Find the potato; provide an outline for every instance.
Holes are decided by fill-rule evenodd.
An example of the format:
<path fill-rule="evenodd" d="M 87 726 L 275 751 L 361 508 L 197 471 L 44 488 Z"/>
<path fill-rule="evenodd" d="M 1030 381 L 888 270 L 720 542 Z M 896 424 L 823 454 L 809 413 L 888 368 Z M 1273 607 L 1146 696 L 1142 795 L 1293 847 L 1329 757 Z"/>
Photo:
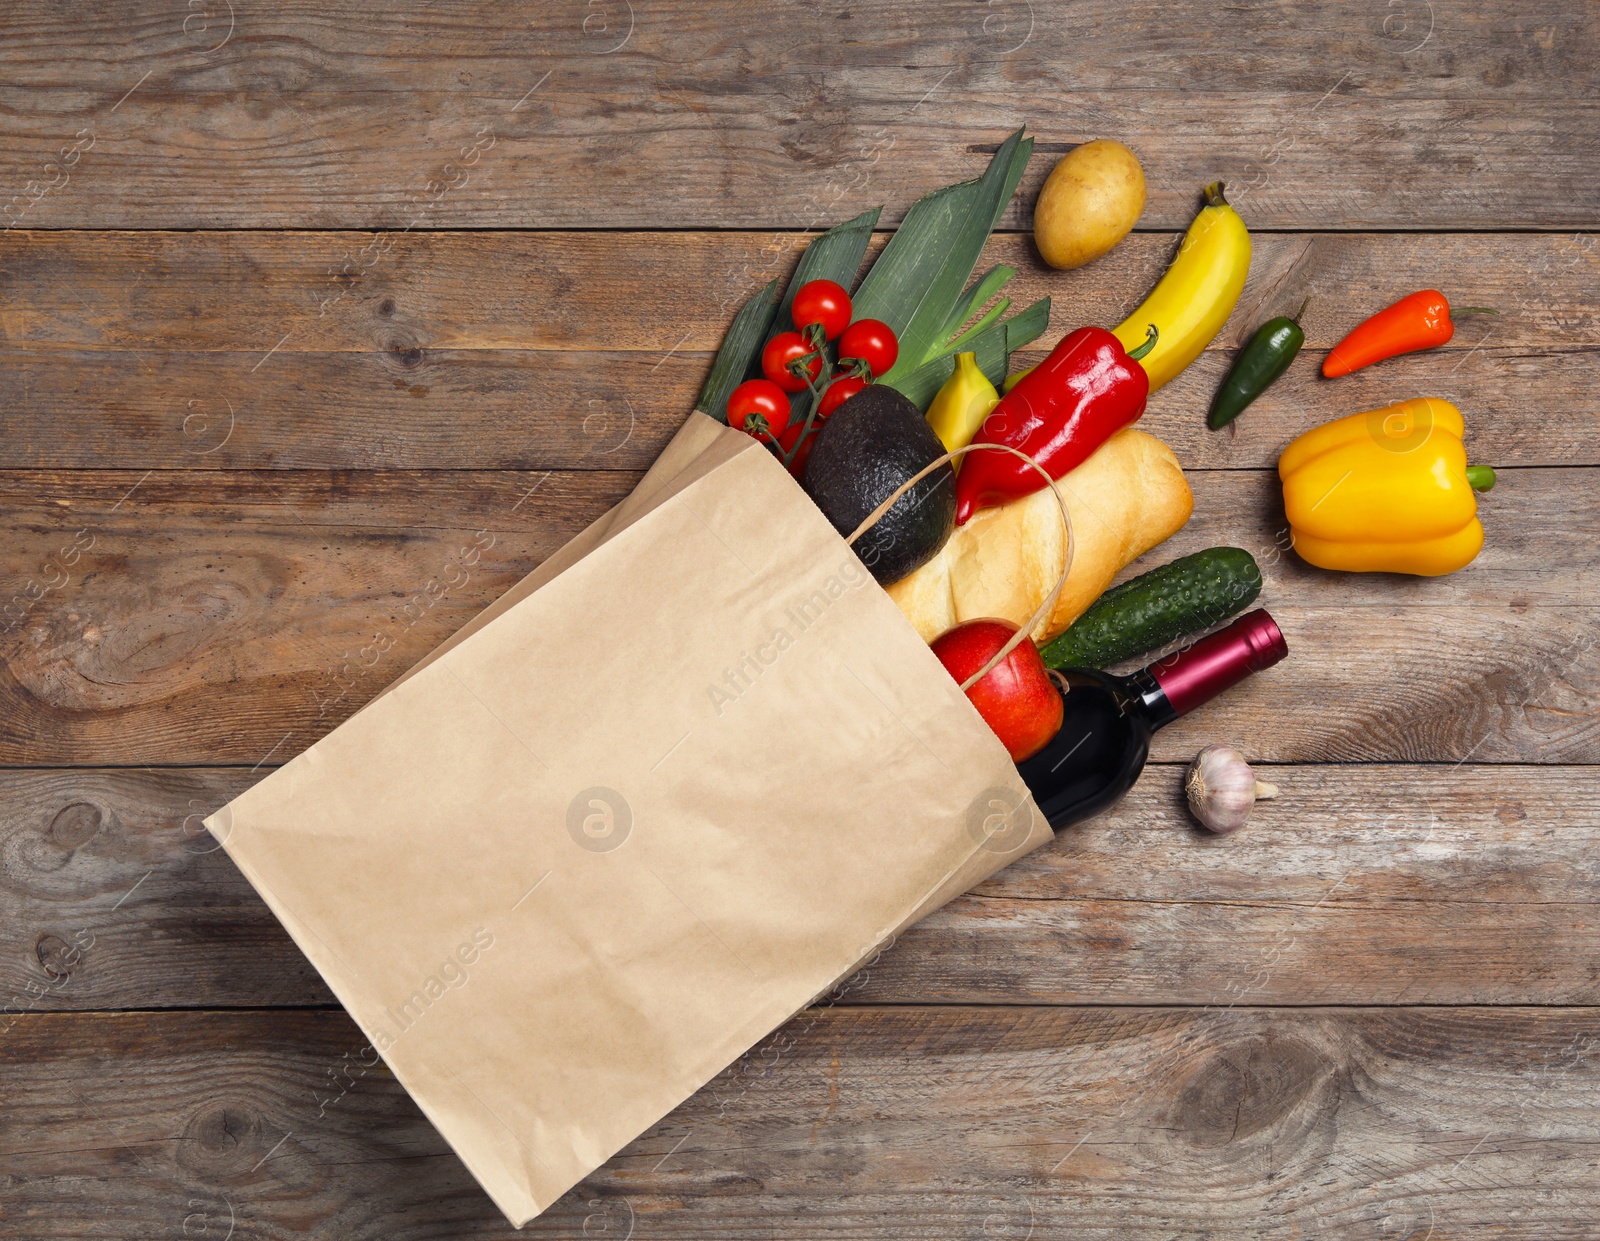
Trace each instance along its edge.
<path fill-rule="evenodd" d="M 1138 159 L 1128 147 L 1114 140 L 1098 139 L 1076 147 L 1058 162 L 1041 190 L 1035 209 L 1034 226 L 1035 241 L 1041 255 L 1053 268 L 1070 269 L 1081 267 L 1106 253 L 1126 236 L 1142 214 L 1146 199 L 1145 179 Z"/>

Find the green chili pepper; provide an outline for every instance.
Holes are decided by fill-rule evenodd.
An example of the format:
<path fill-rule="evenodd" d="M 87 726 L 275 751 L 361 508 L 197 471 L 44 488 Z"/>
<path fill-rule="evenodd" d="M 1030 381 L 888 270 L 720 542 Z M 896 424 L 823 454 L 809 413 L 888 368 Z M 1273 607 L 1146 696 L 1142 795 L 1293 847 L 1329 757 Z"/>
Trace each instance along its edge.
<path fill-rule="evenodd" d="M 1301 349 L 1305 338 L 1298 321 L 1305 308 L 1305 302 L 1293 318 L 1276 317 L 1261 325 L 1238 356 L 1211 404 L 1208 421 L 1211 430 L 1220 429 L 1235 419 L 1274 382 L 1281 376 Z"/>

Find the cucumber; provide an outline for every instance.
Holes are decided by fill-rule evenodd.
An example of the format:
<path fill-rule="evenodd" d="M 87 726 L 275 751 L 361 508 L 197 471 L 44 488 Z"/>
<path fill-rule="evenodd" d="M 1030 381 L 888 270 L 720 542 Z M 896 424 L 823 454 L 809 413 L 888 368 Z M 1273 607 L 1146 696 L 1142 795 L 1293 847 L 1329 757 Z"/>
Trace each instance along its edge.
<path fill-rule="evenodd" d="M 1158 648 L 1178 638 L 1203 630 L 1243 610 L 1258 597 L 1263 582 L 1257 562 L 1247 551 L 1234 547 L 1216 547 L 1181 558 L 1108 590 L 1065 631 L 1040 650 L 1045 664 L 1053 668 L 1079 667 L 1101 669 Z"/>

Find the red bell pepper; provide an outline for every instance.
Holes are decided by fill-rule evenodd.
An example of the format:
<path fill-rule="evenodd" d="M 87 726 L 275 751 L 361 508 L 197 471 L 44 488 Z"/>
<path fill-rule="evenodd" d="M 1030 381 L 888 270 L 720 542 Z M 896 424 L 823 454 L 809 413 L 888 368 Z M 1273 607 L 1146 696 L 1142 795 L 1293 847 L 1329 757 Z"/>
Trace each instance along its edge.
<path fill-rule="evenodd" d="M 1144 412 L 1149 389 L 1148 376 L 1137 360 L 1153 347 L 1158 333 L 1152 324 L 1147 341 L 1129 354 L 1112 332 L 1096 327 L 1083 327 L 1063 337 L 1043 363 L 1027 374 L 995 407 L 971 442 L 1007 445 L 1033 457 L 1053 479 L 1059 479 L 1094 453 L 1112 434 L 1136 421 Z M 1027 463 L 1009 453 L 979 451 L 964 455 L 956 481 L 956 523 L 961 526 L 980 508 L 998 505 L 1042 489 L 1045 481 Z"/>

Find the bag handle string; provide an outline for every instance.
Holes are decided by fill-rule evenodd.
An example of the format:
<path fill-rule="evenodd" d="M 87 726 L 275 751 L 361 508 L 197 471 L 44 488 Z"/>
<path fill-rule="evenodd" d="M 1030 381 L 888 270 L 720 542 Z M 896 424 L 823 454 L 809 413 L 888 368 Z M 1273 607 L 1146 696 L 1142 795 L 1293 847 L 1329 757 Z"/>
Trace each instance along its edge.
<path fill-rule="evenodd" d="M 1074 549 L 1071 521 L 1064 502 L 1050 475 L 1034 457 L 1008 445 L 989 443 L 973 443 L 946 453 L 932 462 L 899 486 L 847 537 L 846 543 L 851 546 L 883 517 L 896 502 L 916 484 L 944 464 L 974 450 L 995 450 L 1009 453 L 1026 463 L 1044 479 L 1060 510 L 1066 545 L 1065 564 L 1056 585 L 1032 616 L 979 670 L 960 684 L 963 693 L 983 678 L 1025 640 L 1030 640 L 1034 629 L 1050 616 L 1066 583 L 1072 565 Z"/>

